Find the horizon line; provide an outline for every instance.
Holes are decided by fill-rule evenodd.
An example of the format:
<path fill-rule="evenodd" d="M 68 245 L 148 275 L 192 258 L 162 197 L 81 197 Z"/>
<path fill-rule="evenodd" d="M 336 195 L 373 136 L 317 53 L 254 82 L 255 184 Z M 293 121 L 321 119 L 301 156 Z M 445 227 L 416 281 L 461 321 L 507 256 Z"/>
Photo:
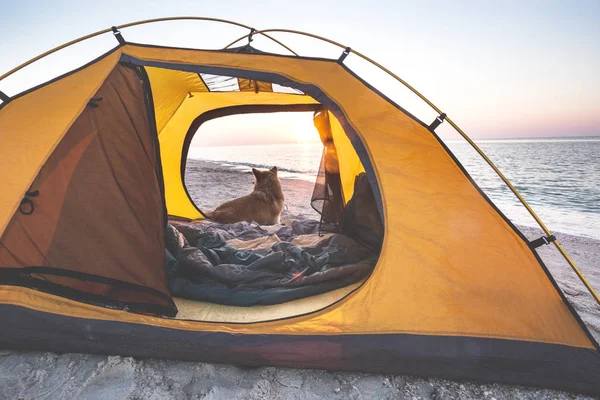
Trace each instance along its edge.
<path fill-rule="evenodd" d="M 513 140 L 517 141 L 522 140 L 571 140 L 596 138 L 600 140 L 600 134 L 596 134 L 592 135 L 562 136 L 539 136 L 517 137 L 472 137 L 473 140 L 490 140 L 494 141 L 509 140 Z M 237 144 L 238 143 L 224 144 L 216 144 L 202 145 L 192 144 L 191 147 L 201 148 L 202 147 L 206 148 L 209 147 L 231 147 L 254 146 L 283 145 L 296 145 L 319 144 L 323 144 L 319 141 L 315 140 L 316 141 L 296 142 L 289 141 L 287 142 L 251 143 Z M 461 137 L 453 139 L 441 139 L 445 141 L 464 141 L 465 139 Z"/>

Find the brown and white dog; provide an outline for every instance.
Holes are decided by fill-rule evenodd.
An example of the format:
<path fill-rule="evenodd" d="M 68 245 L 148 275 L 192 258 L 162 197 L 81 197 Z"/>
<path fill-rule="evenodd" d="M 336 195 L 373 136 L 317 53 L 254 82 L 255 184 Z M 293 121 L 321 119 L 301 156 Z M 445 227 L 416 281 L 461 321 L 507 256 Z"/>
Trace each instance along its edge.
<path fill-rule="evenodd" d="M 267 170 L 263 171 L 252 168 L 256 180 L 253 192 L 245 196 L 225 202 L 212 211 L 204 214 L 210 219 L 220 223 L 231 223 L 243 221 L 251 222 L 254 221 L 261 225 L 271 225 L 280 223 L 280 217 L 284 204 L 284 196 L 282 190 L 281 184 L 277 175 L 277 166 Z"/>

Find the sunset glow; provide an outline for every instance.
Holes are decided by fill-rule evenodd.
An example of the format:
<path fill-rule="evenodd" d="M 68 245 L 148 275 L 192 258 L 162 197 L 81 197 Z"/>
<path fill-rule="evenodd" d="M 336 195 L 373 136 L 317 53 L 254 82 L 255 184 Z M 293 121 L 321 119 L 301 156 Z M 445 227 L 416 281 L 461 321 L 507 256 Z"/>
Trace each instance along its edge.
<path fill-rule="evenodd" d="M 312 112 L 290 112 L 284 113 L 250 114 L 227 116 L 208 121 L 199 128 L 192 142 L 192 146 L 211 146 L 244 145 L 279 143 L 319 143 L 320 141 L 317 131 L 313 124 L 312 117 Z"/>
<path fill-rule="evenodd" d="M 300 118 L 293 124 L 291 132 L 296 139 L 297 143 L 304 143 L 319 142 L 319 136 L 317 131 L 311 119 L 309 118 Z"/>

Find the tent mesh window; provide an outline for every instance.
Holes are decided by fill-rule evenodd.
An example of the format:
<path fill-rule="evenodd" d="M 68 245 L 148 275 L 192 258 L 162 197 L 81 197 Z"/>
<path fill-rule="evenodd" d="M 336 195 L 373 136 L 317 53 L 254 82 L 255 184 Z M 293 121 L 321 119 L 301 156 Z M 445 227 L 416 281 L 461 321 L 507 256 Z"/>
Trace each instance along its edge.
<path fill-rule="evenodd" d="M 267 82 L 221 75 L 216 75 L 204 73 L 199 73 L 198 75 L 209 92 L 238 92 L 242 91 L 269 92 L 305 95 L 302 91 L 289 87 Z"/>
<path fill-rule="evenodd" d="M 320 214 L 322 223 L 338 224 L 340 216 L 344 208 L 343 196 L 342 195 L 340 177 L 339 173 L 328 171 L 326 166 L 328 155 L 328 148 L 324 147 L 319 169 L 317 175 L 315 184 L 311 199 L 311 207 Z"/>
<path fill-rule="evenodd" d="M 313 119 L 315 127 L 318 131 L 323 145 L 323 152 L 317 177 L 311 200 L 311 205 L 321 216 L 321 223 L 338 224 L 345 205 L 342 189 L 339 164 L 337 152 L 333 139 L 328 110 L 324 106 L 321 109 L 316 111 Z"/>

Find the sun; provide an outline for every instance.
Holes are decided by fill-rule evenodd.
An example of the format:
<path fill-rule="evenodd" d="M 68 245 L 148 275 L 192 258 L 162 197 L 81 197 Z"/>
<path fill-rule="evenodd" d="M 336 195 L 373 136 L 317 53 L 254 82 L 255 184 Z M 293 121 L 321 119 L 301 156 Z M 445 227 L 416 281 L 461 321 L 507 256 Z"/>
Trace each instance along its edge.
<path fill-rule="evenodd" d="M 292 129 L 292 133 L 298 143 L 305 143 L 318 142 L 320 141 L 318 132 L 315 127 L 313 123 L 311 115 L 304 115 L 303 118 L 297 118 L 293 125 Z"/>

